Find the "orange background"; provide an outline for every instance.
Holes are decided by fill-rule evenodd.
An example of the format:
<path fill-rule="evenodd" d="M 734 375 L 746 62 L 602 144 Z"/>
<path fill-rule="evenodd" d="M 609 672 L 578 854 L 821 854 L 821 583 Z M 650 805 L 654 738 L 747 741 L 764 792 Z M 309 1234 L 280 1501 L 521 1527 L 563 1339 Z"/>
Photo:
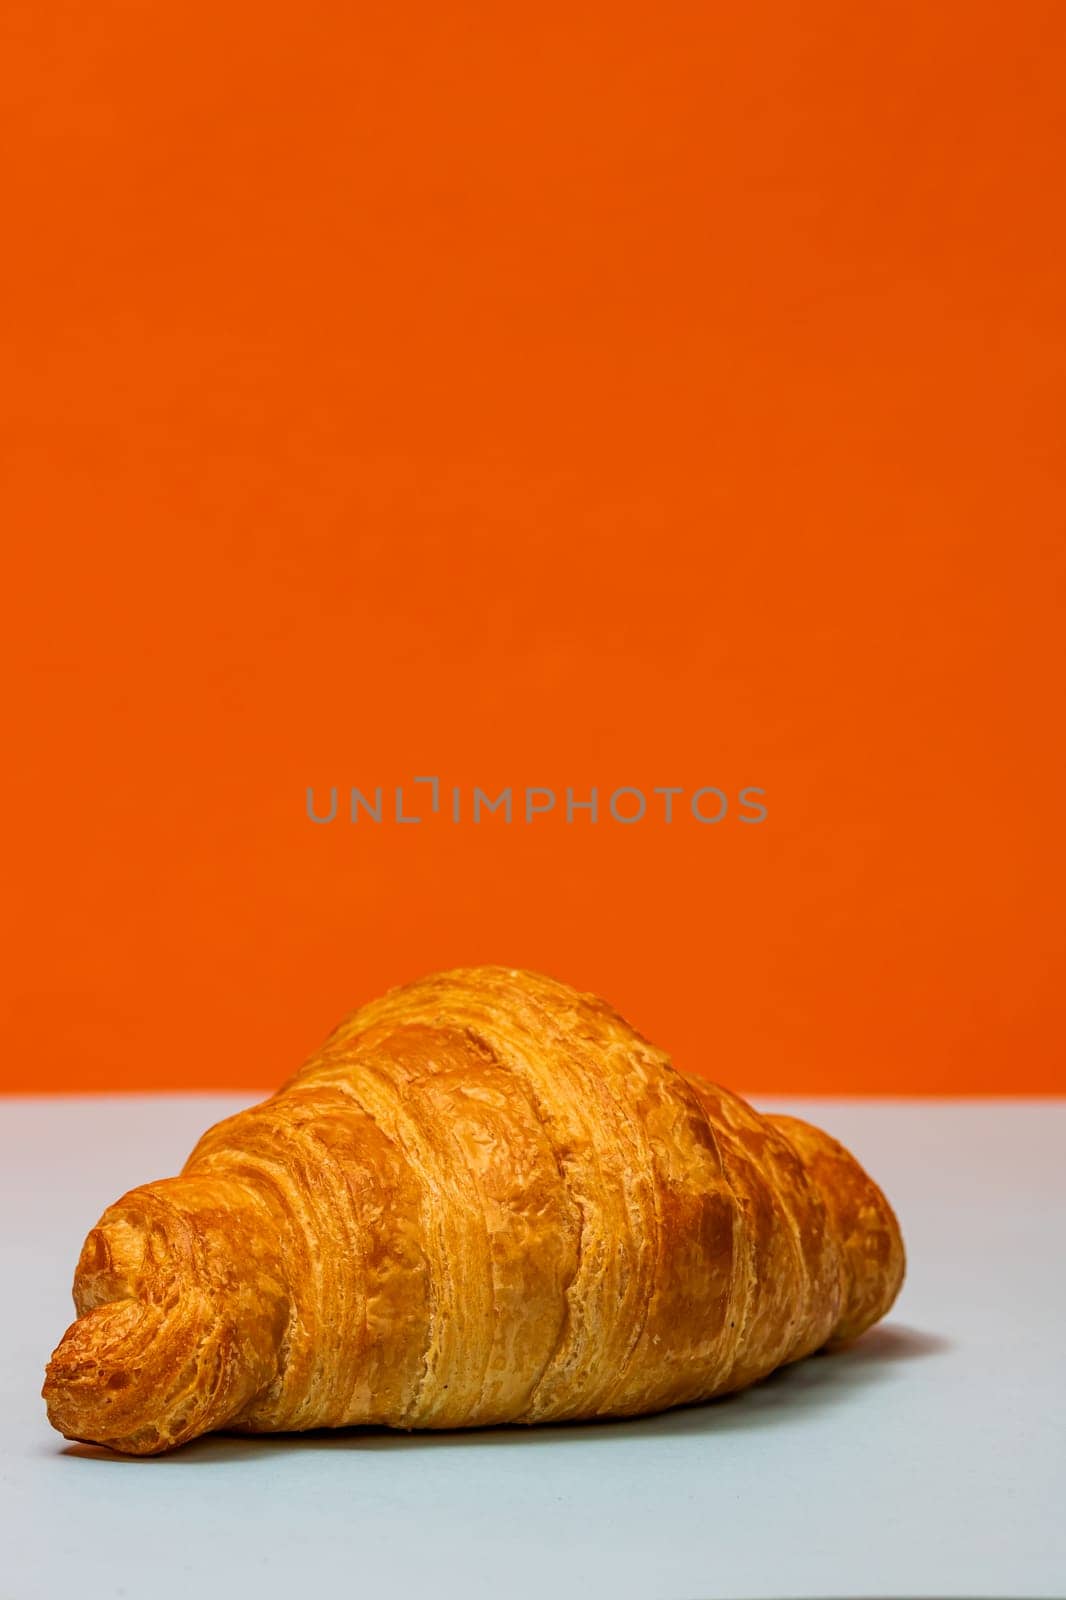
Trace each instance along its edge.
<path fill-rule="evenodd" d="M 362 998 L 437 966 L 486 960 L 532 965 L 608 995 L 686 1066 L 750 1089 L 956 1093 L 1063 1091 L 1063 647 L 1066 558 L 1064 206 L 1066 8 L 1056 3 L 537 4 L 140 3 L 7 0 L 3 21 L 4 147 L 13 152 L 0 273 L 8 336 L 2 400 L 8 563 L 3 644 L 10 705 L 3 826 L 9 861 L 3 1085 L 17 1090 L 273 1086 Z M 770 815 L 763 827 L 685 825 L 311 826 L 304 788 L 395 783 L 422 772 L 459 784 L 764 786 Z"/>

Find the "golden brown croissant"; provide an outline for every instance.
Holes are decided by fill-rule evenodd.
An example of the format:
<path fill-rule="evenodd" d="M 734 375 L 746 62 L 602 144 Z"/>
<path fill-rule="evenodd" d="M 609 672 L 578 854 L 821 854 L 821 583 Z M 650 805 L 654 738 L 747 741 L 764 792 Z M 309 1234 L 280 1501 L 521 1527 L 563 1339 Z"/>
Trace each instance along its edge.
<path fill-rule="evenodd" d="M 846 1150 L 824 1133 L 792 1118 L 760 1115 L 725 1089 L 680 1073 L 605 1003 L 528 972 L 489 968 L 448 972 L 391 992 L 353 1015 L 273 1098 L 220 1123 L 201 1139 L 180 1176 L 130 1191 L 87 1236 L 74 1281 L 76 1320 L 51 1358 L 44 1389 L 51 1421 L 64 1435 L 143 1455 L 162 1451 L 215 1428 L 262 1432 L 361 1424 L 437 1428 L 638 1414 L 708 1398 L 745 1385 L 828 1344 L 851 1340 L 888 1310 L 901 1284 L 905 1260 L 897 1222 L 885 1198 Z"/>

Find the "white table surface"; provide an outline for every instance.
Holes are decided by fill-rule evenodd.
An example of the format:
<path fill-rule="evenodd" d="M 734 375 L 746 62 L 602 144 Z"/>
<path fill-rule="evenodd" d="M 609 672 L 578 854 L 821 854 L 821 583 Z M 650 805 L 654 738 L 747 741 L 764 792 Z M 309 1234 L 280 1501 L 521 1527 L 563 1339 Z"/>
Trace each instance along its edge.
<path fill-rule="evenodd" d="M 740 1397 L 635 1422 L 435 1435 L 346 1432 L 252 1440 L 215 1436 L 167 1457 L 135 1462 L 66 1443 L 48 1427 L 39 1393 L 46 1358 L 73 1316 L 68 1290 L 82 1237 L 108 1203 L 136 1183 L 175 1172 L 198 1134 L 249 1096 L 0 1100 L 1 1373 L 4 1414 L 0 1445 L 2 1599 L 338 1596 L 608 1596 L 684 1600 L 807 1600 L 811 1597 L 1066 1597 L 1066 1102 L 787 1101 L 844 1140 L 884 1186 L 901 1216 L 910 1255 L 908 1281 L 892 1317 L 846 1353 L 800 1363 Z"/>

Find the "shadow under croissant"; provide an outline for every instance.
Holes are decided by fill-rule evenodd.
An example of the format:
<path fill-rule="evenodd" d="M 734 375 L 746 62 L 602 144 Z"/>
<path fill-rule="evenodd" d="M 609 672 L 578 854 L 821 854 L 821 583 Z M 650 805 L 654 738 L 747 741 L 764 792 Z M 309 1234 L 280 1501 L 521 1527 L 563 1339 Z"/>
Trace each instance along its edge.
<path fill-rule="evenodd" d="M 396 1450 L 510 1445 L 527 1449 L 537 1444 L 648 1438 L 741 1431 L 764 1426 L 780 1426 L 799 1419 L 811 1408 L 846 1400 L 850 1394 L 884 1378 L 892 1364 L 945 1353 L 952 1346 L 944 1337 L 896 1323 L 881 1323 L 846 1348 L 822 1353 L 779 1369 L 750 1388 L 697 1405 L 641 1417 L 540 1425 L 529 1427 L 506 1425 L 479 1429 L 404 1431 L 377 1427 L 313 1430 L 301 1433 L 247 1435 L 216 1433 L 203 1436 L 169 1453 L 147 1457 L 126 1456 L 95 1445 L 71 1443 L 61 1451 L 65 1456 L 144 1467 L 179 1462 L 198 1466 L 250 1457 L 275 1458 L 277 1452 L 316 1449 Z"/>

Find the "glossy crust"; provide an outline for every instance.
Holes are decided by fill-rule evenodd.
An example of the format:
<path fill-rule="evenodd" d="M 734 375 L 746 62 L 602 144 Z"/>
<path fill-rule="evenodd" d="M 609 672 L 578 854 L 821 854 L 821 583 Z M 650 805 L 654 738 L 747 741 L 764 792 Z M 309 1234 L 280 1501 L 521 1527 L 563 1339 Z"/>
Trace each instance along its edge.
<path fill-rule="evenodd" d="M 898 1224 L 884 1196 L 841 1145 L 795 1118 L 761 1116 L 733 1094 L 701 1078 L 684 1076 L 606 1004 L 544 977 L 504 968 L 447 972 L 394 991 L 356 1012 L 274 1097 L 205 1133 L 179 1177 L 137 1188 L 108 1210 L 84 1244 L 73 1287 L 78 1316 L 49 1363 L 44 1390 L 51 1422 L 65 1435 L 136 1454 L 158 1453 L 216 1428 L 263 1432 L 361 1424 L 428 1429 L 629 1415 L 701 1400 L 745 1385 L 825 1345 L 851 1340 L 888 1310 L 903 1280 L 904 1256 Z"/>

